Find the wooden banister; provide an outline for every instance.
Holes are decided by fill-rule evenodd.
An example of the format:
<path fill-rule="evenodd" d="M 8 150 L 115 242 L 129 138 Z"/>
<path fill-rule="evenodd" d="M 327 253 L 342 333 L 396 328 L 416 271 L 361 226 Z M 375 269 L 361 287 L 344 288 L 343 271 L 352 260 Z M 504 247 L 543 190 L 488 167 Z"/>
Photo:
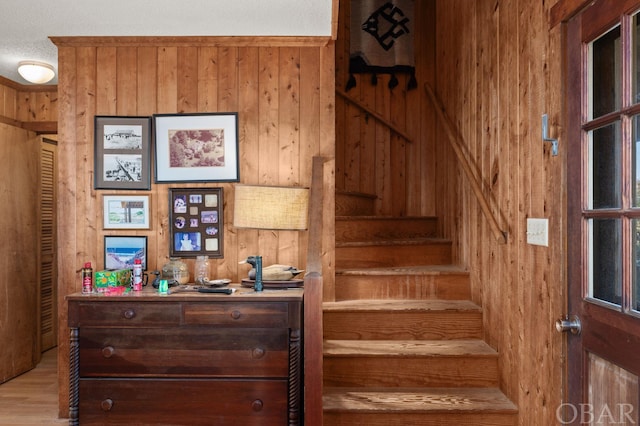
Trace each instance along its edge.
<path fill-rule="evenodd" d="M 308 247 L 306 267 L 307 272 L 304 279 L 304 408 L 305 424 L 313 426 L 321 426 L 323 422 L 322 402 L 323 386 L 323 337 L 322 314 L 323 287 L 322 270 L 323 200 L 323 170 L 325 159 L 321 157 L 314 157 L 312 165 L 312 176 L 310 193 L 309 210 Z"/>
<path fill-rule="evenodd" d="M 455 128 L 452 122 L 447 115 L 442 104 L 429 84 L 425 84 L 425 89 L 439 117 L 443 124 L 451 146 L 466 176 L 470 182 L 473 192 L 479 204 L 482 211 L 489 223 L 489 225 L 496 240 L 502 244 L 506 244 L 506 232 L 501 230 L 495 217 L 491 211 L 487 200 L 467 158 L 463 152 L 461 143 L 459 133 L 454 130 Z"/>
<path fill-rule="evenodd" d="M 413 143 L 411 136 L 406 133 L 401 129 L 395 125 L 390 121 L 372 109 L 360 102 L 347 95 L 346 93 L 336 88 L 336 93 L 348 102 L 356 106 L 371 116 L 379 122 L 387 127 L 392 131 L 410 143 Z"/>

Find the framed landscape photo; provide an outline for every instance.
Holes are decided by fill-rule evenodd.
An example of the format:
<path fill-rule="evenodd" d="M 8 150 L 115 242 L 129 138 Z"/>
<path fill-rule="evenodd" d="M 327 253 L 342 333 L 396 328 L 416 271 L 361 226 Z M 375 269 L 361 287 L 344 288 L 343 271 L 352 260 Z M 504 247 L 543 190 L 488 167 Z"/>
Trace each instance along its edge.
<path fill-rule="evenodd" d="M 222 188 L 169 188 L 169 194 L 170 244 L 169 257 L 195 257 L 199 255 L 206 255 L 212 258 L 223 258 L 223 192 Z"/>
<path fill-rule="evenodd" d="M 147 269 L 147 236 L 104 236 L 104 261 L 105 269 L 132 269 L 134 264 L 135 259 L 141 259 L 143 270 Z"/>
<path fill-rule="evenodd" d="M 237 113 L 199 113 L 197 114 L 157 114 L 153 116 L 155 139 L 155 182 L 234 182 L 239 180 L 238 131 Z"/>
<path fill-rule="evenodd" d="M 151 117 L 143 117 L 95 116 L 94 149 L 94 185 L 95 189 L 149 190 L 151 182 L 150 140 L 151 136 Z"/>
<path fill-rule="evenodd" d="M 150 225 L 149 214 L 149 195 L 143 195 L 130 196 L 120 195 L 103 195 L 103 207 L 104 229 L 149 229 Z"/>

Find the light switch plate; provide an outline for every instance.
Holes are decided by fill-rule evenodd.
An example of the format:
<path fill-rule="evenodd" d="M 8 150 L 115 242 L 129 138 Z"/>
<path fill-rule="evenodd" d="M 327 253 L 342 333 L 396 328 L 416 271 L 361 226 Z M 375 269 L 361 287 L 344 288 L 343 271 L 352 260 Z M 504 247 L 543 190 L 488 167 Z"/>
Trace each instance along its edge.
<path fill-rule="evenodd" d="M 526 233 L 527 237 L 527 243 L 534 245 L 544 246 L 548 247 L 548 219 L 544 218 L 527 218 L 527 229 Z"/>

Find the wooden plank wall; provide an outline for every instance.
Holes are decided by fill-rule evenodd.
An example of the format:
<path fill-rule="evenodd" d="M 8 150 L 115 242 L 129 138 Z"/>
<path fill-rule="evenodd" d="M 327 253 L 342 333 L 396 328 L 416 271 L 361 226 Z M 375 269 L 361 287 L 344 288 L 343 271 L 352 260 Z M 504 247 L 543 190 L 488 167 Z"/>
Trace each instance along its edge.
<path fill-rule="evenodd" d="M 330 169 L 326 176 L 324 200 L 325 224 L 330 224 L 323 253 L 325 280 L 333 280 L 333 241 L 329 241 L 333 227 L 334 195 L 333 175 L 334 155 L 334 43 L 327 38 L 206 38 L 53 38 L 59 49 L 59 231 L 60 342 L 59 347 L 60 413 L 65 416 L 68 402 L 68 352 L 65 295 L 81 290 L 78 271 L 83 262 L 91 261 L 96 268 L 103 268 L 103 236 L 119 232 L 102 230 L 102 194 L 119 192 L 93 189 L 94 115 L 147 116 L 157 113 L 176 113 L 237 111 L 239 115 L 240 183 L 306 186 L 310 185 L 312 157 L 319 155 L 329 158 Z M 304 232 L 239 230 L 232 227 L 234 184 L 230 183 L 186 184 L 152 184 L 151 195 L 151 229 L 125 233 L 148 236 L 149 269 L 159 269 L 168 259 L 168 187 L 222 187 L 224 192 L 224 258 L 211 260 L 214 278 L 229 278 L 236 281 L 245 276 L 249 268 L 237 262 L 253 254 L 263 254 L 265 265 L 276 262 L 296 265 L 304 269 L 308 238 Z"/>
<path fill-rule="evenodd" d="M 392 90 L 388 89 L 389 75 L 378 75 L 377 84 L 372 84 L 370 75 L 355 75 L 357 85 L 348 91 L 347 95 L 370 108 L 410 136 L 413 142 L 408 142 L 375 120 L 367 113 L 340 97 L 336 98 L 336 190 L 376 195 L 376 215 L 418 216 L 435 214 L 435 182 L 434 129 L 435 117 L 422 87 L 427 82 L 433 84 L 435 71 L 434 40 L 432 34 L 435 2 L 431 1 L 416 1 L 416 14 L 419 20 L 415 26 L 416 72 L 419 89 L 407 90 L 407 75 L 398 75 L 399 85 Z M 344 0 L 340 5 L 336 54 L 336 89 L 344 92 L 349 75 L 350 2 Z"/>
<path fill-rule="evenodd" d="M 502 228 L 508 230 L 508 243 L 502 246 L 495 241 L 466 180 L 454 159 L 452 150 L 445 143 L 435 143 L 437 212 L 444 235 L 455 239 L 456 258 L 471 270 L 473 298 L 484 307 L 486 340 L 500 352 L 501 386 L 520 408 L 519 424 L 556 424 L 556 410 L 561 401 L 563 389 L 563 337 L 554 330 L 554 321 L 564 314 L 566 293 L 565 260 L 565 149 L 561 132 L 562 106 L 561 32 L 559 26 L 550 31 L 548 21 L 549 10 L 555 2 L 534 2 L 527 0 L 435 0 L 436 91 L 465 141 L 465 147 L 480 177 L 491 206 Z M 526 221 L 528 217 L 549 218 L 549 248 L 526 245 Z M 550 144 L 543 144 L 541 137 L 541 115 L 549 114 L 551 136 L 560 138 L 560 156 L 551 157 Z M 436 140 L 443 140 L 445 133 L 439 124 Z"/>
<path fill-rule="evenodd" d="M 58 117 L 57 96 L 57 86 L 49 85 L 40 85 L 32 86 L 22 85 L 0 77 L 0 122 L 37 131 L 45 131 L 56 130 L 52 127 L 52 123 L 56 122 Z M 28 125 L 23 123 L 40 123 L 38 124 Z"/>

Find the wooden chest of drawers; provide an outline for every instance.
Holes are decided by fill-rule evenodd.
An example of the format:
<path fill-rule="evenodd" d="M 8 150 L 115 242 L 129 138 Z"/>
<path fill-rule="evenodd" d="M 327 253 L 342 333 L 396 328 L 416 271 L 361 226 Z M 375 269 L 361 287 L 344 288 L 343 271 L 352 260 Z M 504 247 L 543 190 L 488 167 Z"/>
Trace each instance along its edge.
<path fill-rule="evenodd" d="M 239 288 L 233 295 L 189 293 L 179 293 L 162 296 L 151 290 L 125 296 L 73 295 L 67 297 L 71 332 L 70 376 L 70 424 L 173 425 L 301 425 L 302 341 L 302 289 L 268 290 L 258 293 L 251 289 Z"/>

